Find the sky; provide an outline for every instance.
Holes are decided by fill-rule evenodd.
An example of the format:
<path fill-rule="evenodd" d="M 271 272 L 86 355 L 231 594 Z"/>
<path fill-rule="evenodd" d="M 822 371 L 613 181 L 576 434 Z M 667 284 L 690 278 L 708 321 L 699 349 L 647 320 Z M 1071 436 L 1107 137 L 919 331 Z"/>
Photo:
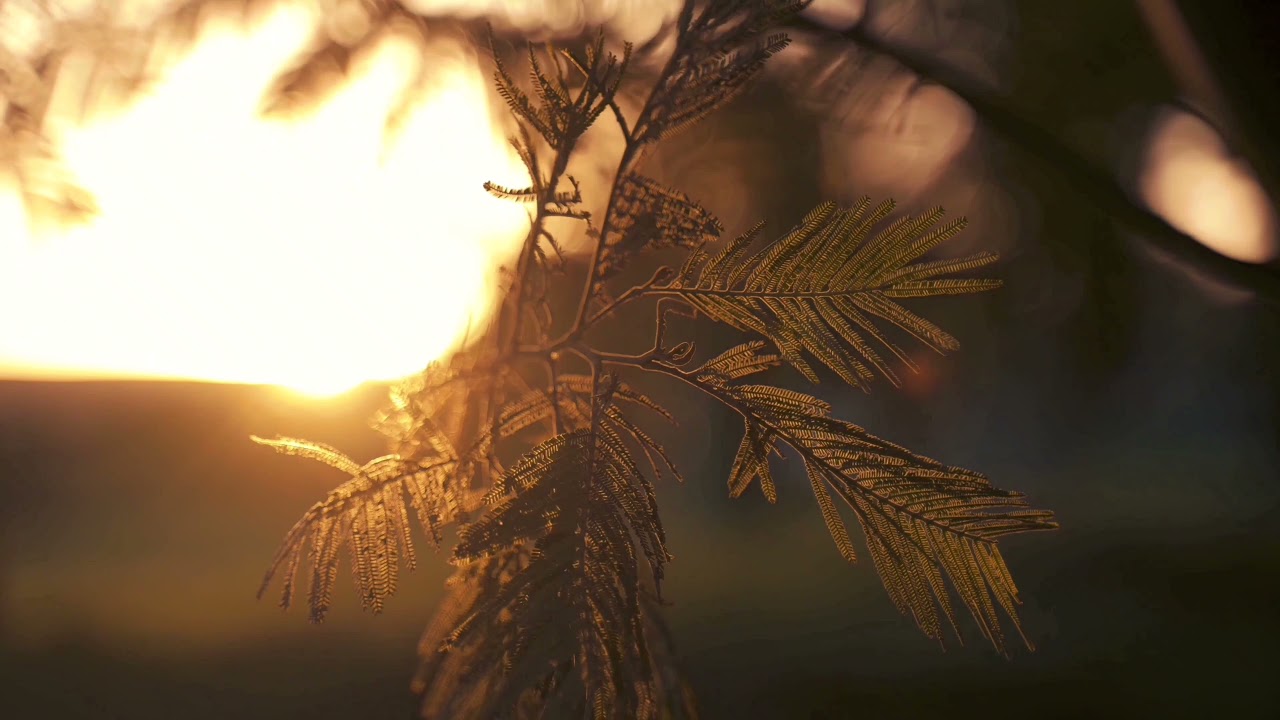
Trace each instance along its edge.
<path fill-rule="evenodd" d="M 85 225 L 33 235 L 16 192 L 0 194 L 0 218 L 4 231 L 0 304 L 16 308 L 31 296 L 45 299 L 0 319 L 0 373 L 8 376 L 165 377 L 229 382 L 286 384 L 307 392 L 336 393 L 368 380 L 391 380 L 416 371 L 455 344 L 468 326 L 484 322 L 498 263 L 505 262 L 528 225 L 522 209 L 483 193 L 484 181 L 519 186 L 522 168 L 491 117 L 486 82 L 471 50 L 443 37 L 426 45 L 419 61 L 432 67 L 427 89 L 393 138 L 383 132 L 401 89 L 412 81 L 417 53 L 407 41 L 391 41 L 353 69 L 353 82 L 300 121 L 262 119 L 257 112 L 274 75 L 305 48 L 315 17 L 289 4 L 247 30 L 216 18 L 193 51 L 179 57 L 134 104 L 81 121 L 66 107 L 77 92 L 75 67 L 59 80 L 49 125 L 70 173 L 93 195 L 100 212 Z M 383 308 L 438 307 L 418 333 L 400 331 L 401 316 Z M 368 353 L 366 342 L 396 335 L 379 353 Z"/>

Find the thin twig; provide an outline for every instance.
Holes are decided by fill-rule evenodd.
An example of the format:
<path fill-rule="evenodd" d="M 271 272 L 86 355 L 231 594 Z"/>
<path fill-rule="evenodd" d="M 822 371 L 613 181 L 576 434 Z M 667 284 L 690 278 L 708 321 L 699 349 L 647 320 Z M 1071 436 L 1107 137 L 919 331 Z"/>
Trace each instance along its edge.
<path fill-rule="evenodd" d="M 653 110 L 652 102 L 657 89 L 656 84 L 650 91 L 631 130 L 613 177 L 613 182 L 600 230 L 594 246 L 583 291 L 570 335 L 575 337 L 580 334 L 586 321 L 591 302 L 595 295 L 595 287 L 603 250 L 611 230 L 621 189 L 624 183 L 620 182 L 639 159 L 646 144 L 637 141 L 633 134 L 636 129 L 644 126 Z M 680 35 L 675 49 L 657 77 L 662 78 L 668 77 L 681 58 L 685 35 L 684 28 L 693 4 L 687 1 L 681 15 Z"/>
<path fill-rule="evenodd" d="M 620 107 L 617 103 L 615 99 L 610 99 L 608 105 L 614 115 L 626 143 L 630 145 L 633 140 L 631 129 L 629 128 L 624 115 Z"/>
<path fill-rule="evenodd" d="M 544 359 L 548 371 L 550 383 L 550 398 L 552 407 L 553 419 L 553 433 L 557 435 L 561 434 L 563 426 L 558 394 L 558 380 L 556 358 L 554 355 L 549 353 Z"/>

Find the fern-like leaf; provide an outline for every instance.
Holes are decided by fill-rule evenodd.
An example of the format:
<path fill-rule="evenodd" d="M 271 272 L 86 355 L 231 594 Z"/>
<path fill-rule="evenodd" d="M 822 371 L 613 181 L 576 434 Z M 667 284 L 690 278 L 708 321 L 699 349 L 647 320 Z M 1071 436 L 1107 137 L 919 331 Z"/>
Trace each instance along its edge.
<path fill-rule="evenodd" d="M 493 182 L 487 181 L 483 184 L 484 189 L 492 195 L 498 198 L 523 202 L 533 202 L 537 200 L 537 189 L 533 187 L 519 188 L 510 188 Z"/>
<path fill-rule="evenodd" d="M 812 357 L 852 385 L 866 389 L 876 370 L 897 386 L 900 380 L 876 348 L 881 345 L 910 368 L 916 368 L 907 354 L 876 322 L 897 326 L 939 353 L 957 348 L 959 343 L 942 329 L 897 303 L 896 298 L 971 293 L 999 287 L 999 280 L 943 277 L 990 264 L 997 256 L 986 252 L 954 259 L 916 262 L 922 255 L 959 232 L 965 225 L 964 218 L 937 226 L 943 210 L 935 209 L 918 217 L 904 217 L 876 231 L 895 206 L 889 200 L 872 209 L 866 197 L 852 208 L 840 209 L 828 202 L 811 211 L 796 228 L 756 252 L 750 253 L 751 233 L 728 243 L 717 254 L 694 256 L 681 275 L 667 285 L 650 288 L 648 294 L 672 295 L 712 318 L 771 339 L 786 361 L 815 383 L 818 378 L 807 358 Z"/>
<path fill-rule="evenodd" d="M 808 1 L 782 0 L 712 0 L 695 13 L 690 2 L 681 18 L 679 41 L 667 71 L 651 95 L 648 111 L 637 123 L 633 136 L 640 142 L 654 142 L 690 126 L 735 98 L 762 68 L 767 60 L 790 43 L 784 34 L 770 32 L 804 7 Z"/>
<path fill-rule="evenodd" d="M 494 46 L 492 54 L 495 65 L 494 78 L 498 92 L 516 117 L 540 136 L 554 149 L 561 152 L 568 152 L 583 134 L 613 102 L 630 59 L 631 45 L 626 43 L 621 57 L 604 50 L 604 33 L 599 33 L 581 56 L 546 43 L 542 54 L 532 45 L 528 46 L 529 82 L 533 90 L 533 97 L 525 91 Z M 563 59 L 579 73 L 577 88 L 562 70 L 560 63 Z"/>
<path fill-rule="evenodd" d="M 467 590 L 448 611 L 448 629 L 436 624 L 424 639 L 424 664 L 418 683 L 424 694 L 424 714 L 429 717 L 506 717 L 534 707 L 548 717 L 656 718 L 661 680 L 656 677 L 648 651 L 641 596 L 642 582 L 638 554 L 644 554 L 652 582 L 657 584 L 668 555 L 650 484 L 607 419 L 617 385 L 607 375 L 594 384 L 589 425 L 547 439 L 522 456 L 495 485 L 488 498 L 493 509 L 462 530 L 454 552 L 461 572 L 474 578 L 461 585 Z"/>
<path fill-rule="evenodd" d="M 609 233 L 604 237 L 599 262 L 599 274 L 602 279 L 610 277 L 636 255 L 645 250 L 677 247 L 691 250 L 718 239 L 723 229 L 719 220 L 685 194 L 665 187 L 656 181 L 632 172 L 621 179 L 615 191 Z"/>
<path fill-rule="evenodd" d="M 592 394 L 593 380 L 588 376 L 568 374 L 559 377 L 555 393 L 540 390 L 531 393 L 505 407 L 500 417 L 508 436 L 540 424 L 550 424 L 555 416 L 554 406 L 559 405 L 561 425 L 568 429 L 587 427 L 591 423 L 593 401 Z M 619 381 L 615 381 L 612 396 L 615 403 L 606 409 L 602 422 L 621 437 L 629 439 L 644 455 L 655 478 L 661 477 L 665 468 L 679 481 L 683 481 L 681 474 L 663 446 L 623 411 L 622 405 L 642 407 L 674 424 L 674 416 L 650 397 Z"/>
<path fill-rule="evenodd" d="M 312 458 L 353 476 L 329 493 L 325 499 L 312 506 L 287 534 L 270 565 L 257 594 L 261 598 L 277 575 L 282 576 L 281 607 L 288 608 L 293 602 L 299 567 L 310 550 L 308 602 L 311 622 L 322 622 L 332 602 L 332 593 L 343 545 L 348 548 L 358 593 L 365 609 L 380 613 L 386 599 L 396 591 L 401 560 L 412 570 L 417 562 L 411 535 L 410 506 L 434 547 L 440 546 L 442 527 L 456 517 L 458 506 L 450 481 L 459 464 L 455 458 L 419 464 L 391 454 L 360 465 L 330 446 L 291 438 L 264 439 L 253 436 L 254 441 L 286 454 Z"/>
<path fill-rule="evenodd" d="M 774 500 L 768 455 L 779 443 L 791 447 L 801 457 L 825 522 L 841 554 L 851 562 L 856 558 L 853 546 L 830 490 L 849 506 L 862 527 L 866 543 L 892 601 L 903 614 L 910 613 L 925 635 L 942 641 L 942 617 L 955 627 L 956 617 L 944 577 L 995 649 L 1005 651 L 999 608 L 1019 631 L 1017 589 L 998 549 L 997 539 L 1009 534 L 1057 528 L 1051 512 L 1029 509 L 1022 494 L 996 488 L 980 473 L 945 465 L 873 436 L 860 427 L 830 416 L 830 406 L 812 396 L 767 385 L 728 382 L 724 367 L 767 367 L 767 355 L 753 362 L 749 358 L 758 345 L 733 348 L 696 371 L 681 374 L 737 410 L 745 418 L 745 434 L 730 475 L 731 492 L 737 495 L 758 477 L 766 495 Z"/>
<path fill-rule="evenodd" d="M 430 365 L 423 372 L 393 385 L 390 392 L 390 406 L 382 410 L 375 418 L 372 426 L 391 440 L 394 452 L 402 457 L 429 460 L 457 458 L 464 466 L 474 462 L 487 463 L 488 453 L 493 449 L 481 435 L 494 427 L 485 412 L 488 399 L 495 390 L 488 354 L 465 350 Z"/>

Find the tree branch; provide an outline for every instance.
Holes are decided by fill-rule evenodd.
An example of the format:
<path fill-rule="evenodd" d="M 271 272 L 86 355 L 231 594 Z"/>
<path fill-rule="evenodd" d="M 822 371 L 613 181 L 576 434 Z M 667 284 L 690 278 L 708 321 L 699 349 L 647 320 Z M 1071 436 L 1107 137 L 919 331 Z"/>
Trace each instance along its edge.
<path fill-rule="evenodd" d="M 1230 285 L 1250 290 L 1272 307 L 1280 306 L 1280 273 L 1275 264 L 1258 265 L 1237 261 L 1212 251 L 1194 238 L 1172 226 L 1163 218 L 1133 200 L 1111 173 L 1086 158 L 1052 133 L 1019 114 L 976 80 L 955 69 L 915 51 L 872 36 L 859 26 L 841 32 L 831 30 L 802 19 L 799 27 L 825 37 L 837 37 L 894 60 L 923 79 L 947 88 L 967 103 L 987 126 L 1015 145 L 1045 161 L 1042 167 L 1052 171 L 1101 209 L 1139 235 L 1143 240 Z"/>

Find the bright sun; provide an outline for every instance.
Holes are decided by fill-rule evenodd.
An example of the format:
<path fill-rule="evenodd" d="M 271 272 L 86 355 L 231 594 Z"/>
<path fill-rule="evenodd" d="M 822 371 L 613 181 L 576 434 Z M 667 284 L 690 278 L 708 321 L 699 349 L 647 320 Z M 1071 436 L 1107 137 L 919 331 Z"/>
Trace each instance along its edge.
<path fill-rule="evenodd" d="M 524 170 L 490 120 L 485 82 L 477 66 L 456 52 L 432 61 L 433 89 L 387 153 L 382 130 L 385 115 L 406 77 L 408 46 L 387 45 L 347 88 L 303 122 L 266 121 L 255 117 L 262 90 L 306 40 L 311 16 L 287 7 L 248 34 L 218 26 L 148 96 L 122 114 L 93 120 L 84 127 L 53 125 L 69 167 L 99 203 L 101 214 L 92 224 L 55 237 L 30 238 L 19 201 L 10 188 L 0 198 L 0 378 L 164 378 L 279 385 L 314 394 L 333 394 L 367 381 L 396 379 L 416 371 L 457 343 L 467 325 L 489 312 L 495 266 L 511 251 L 529 222 L 522 208 L 488 196 L 480 187 L 485 179 L 518 186 Z"/>

